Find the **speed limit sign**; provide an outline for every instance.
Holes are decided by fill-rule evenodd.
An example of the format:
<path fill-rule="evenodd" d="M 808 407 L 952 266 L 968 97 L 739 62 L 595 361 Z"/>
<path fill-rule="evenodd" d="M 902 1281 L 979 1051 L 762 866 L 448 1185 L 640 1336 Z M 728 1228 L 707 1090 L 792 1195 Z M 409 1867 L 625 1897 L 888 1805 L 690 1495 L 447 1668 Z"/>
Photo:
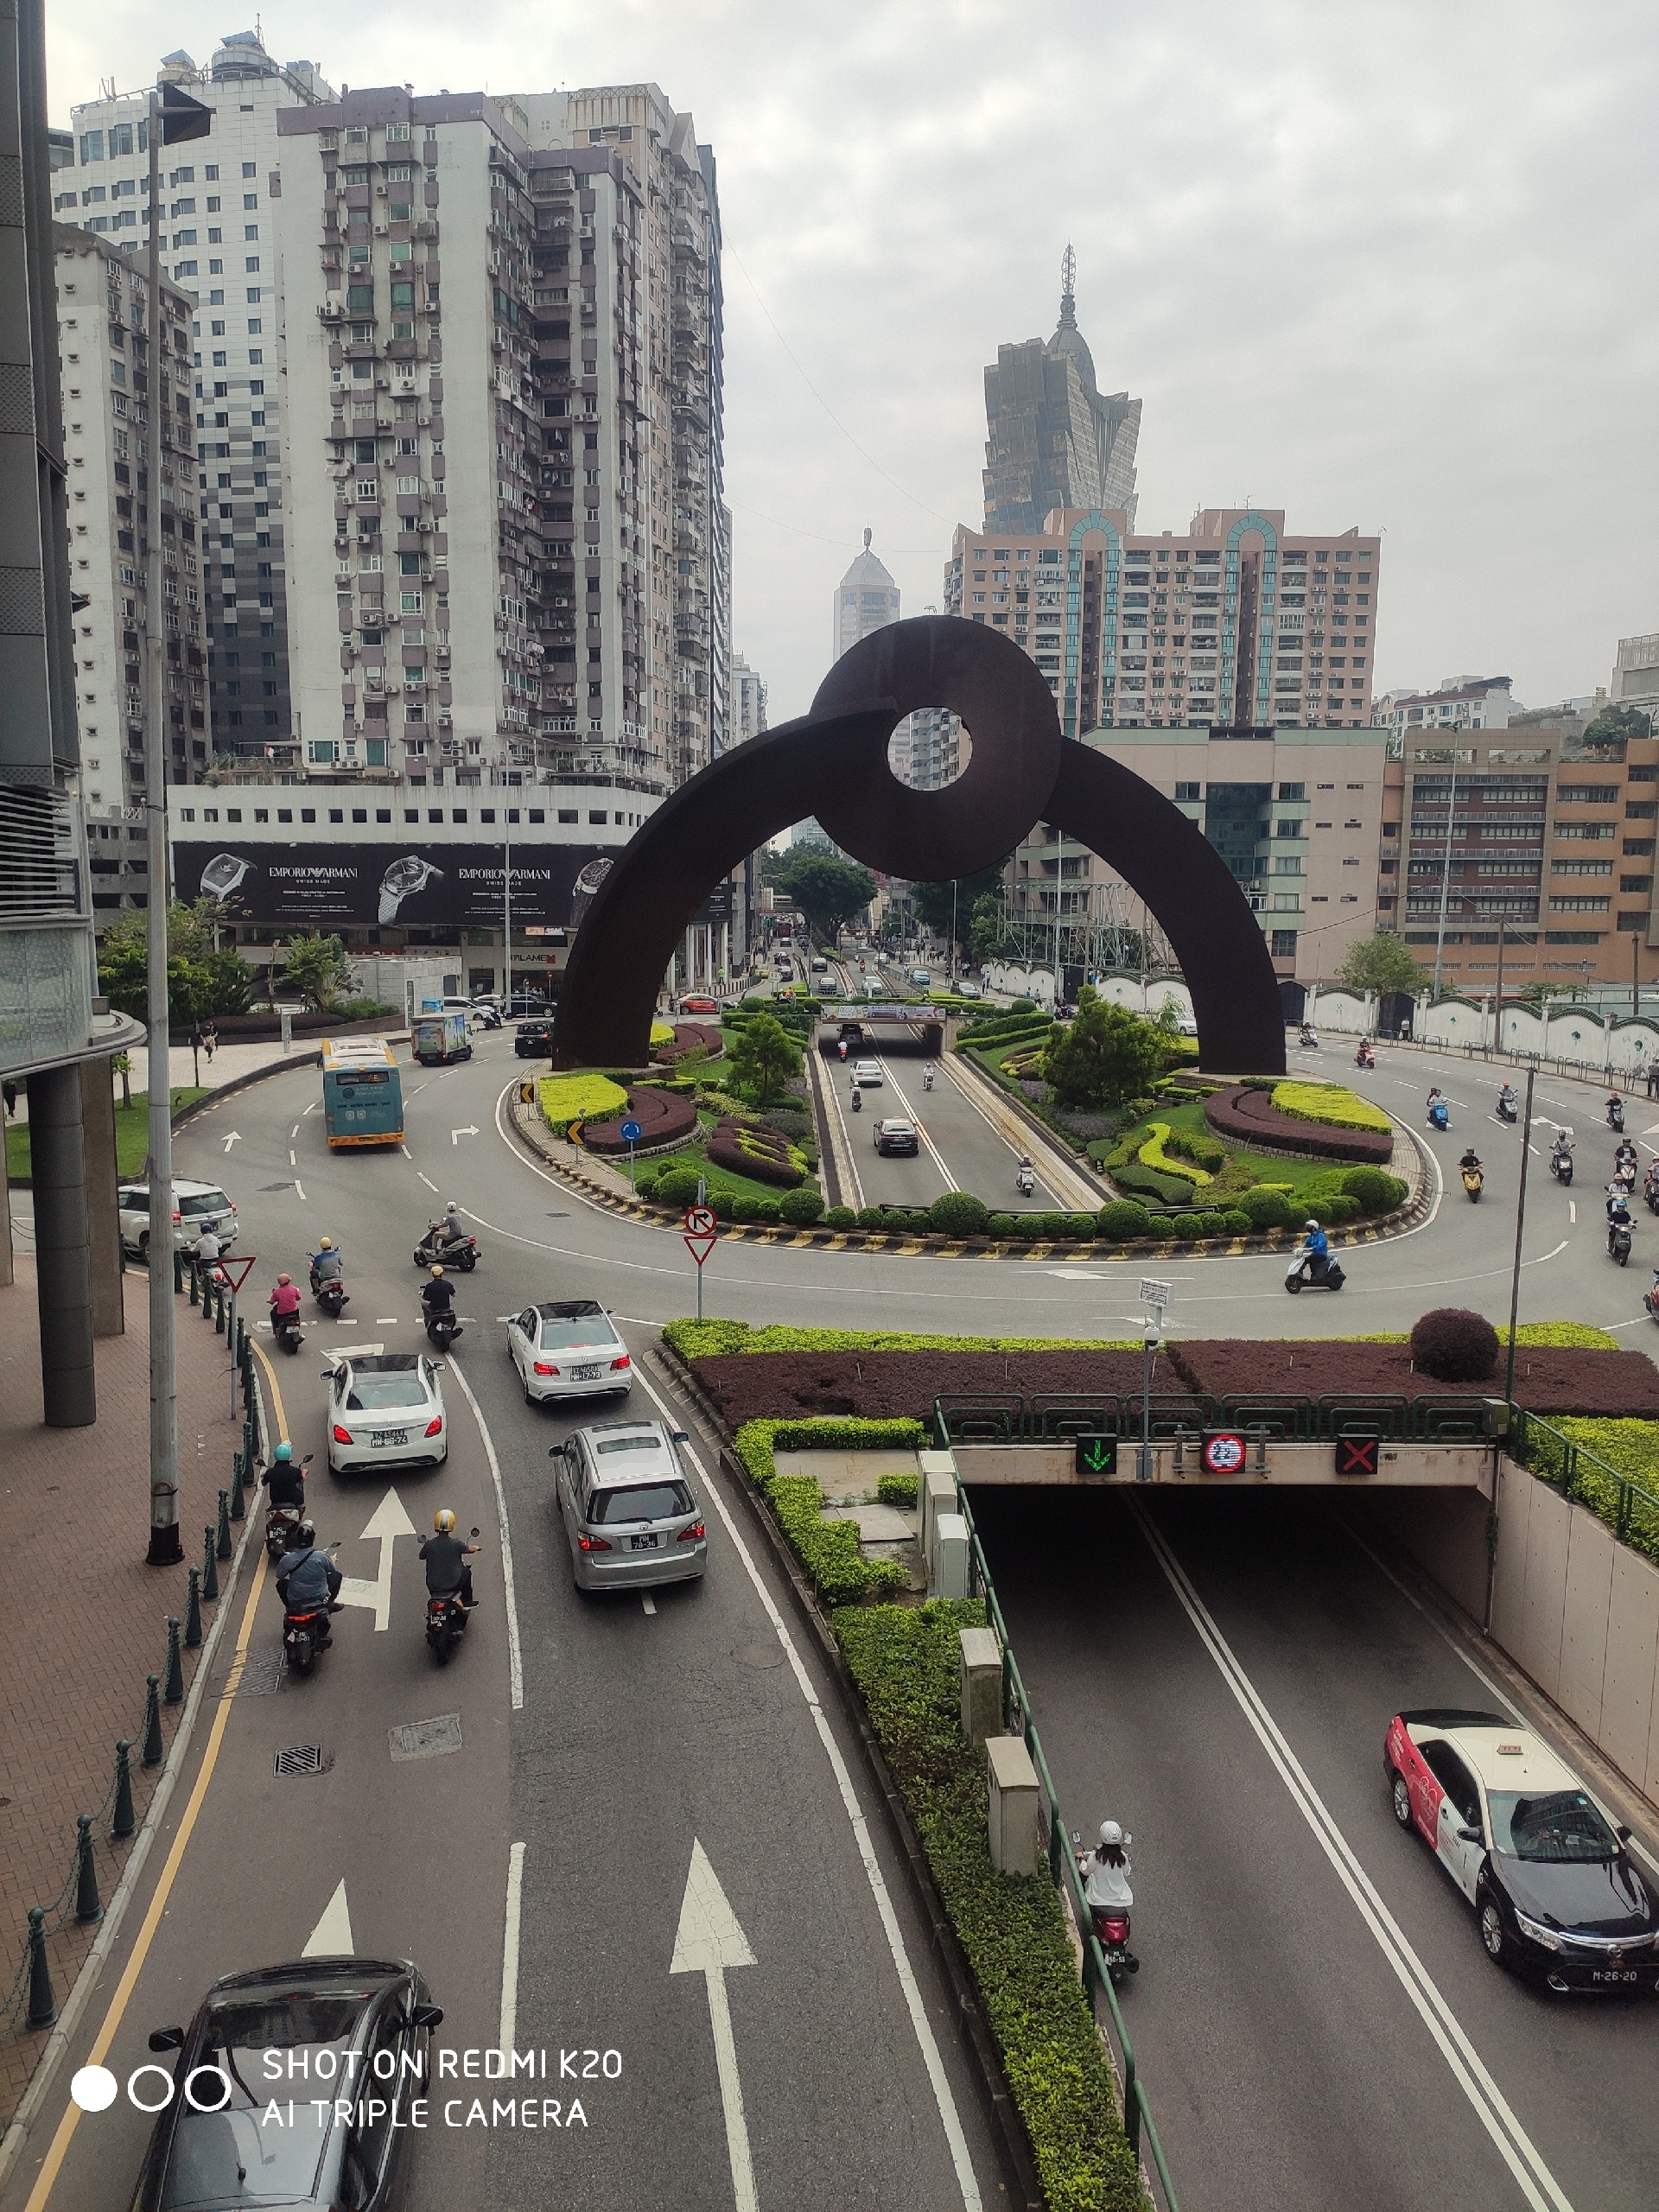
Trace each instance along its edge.
<path fill-rule="evenodd" d="M 683 1220 L 684 1231 L 689 1235 L 707 1236 L 715 1233 L 717 1225 L 715 1214 L 708 1206 L 693 1205 L 686 1211 Z"/>

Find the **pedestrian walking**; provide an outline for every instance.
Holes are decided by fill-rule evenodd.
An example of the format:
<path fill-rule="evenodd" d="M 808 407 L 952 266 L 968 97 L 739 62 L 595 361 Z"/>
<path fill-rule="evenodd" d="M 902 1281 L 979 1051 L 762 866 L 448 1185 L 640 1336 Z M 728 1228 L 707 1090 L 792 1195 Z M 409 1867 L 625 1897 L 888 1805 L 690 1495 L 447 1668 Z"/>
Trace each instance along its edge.
<path fill-rule="evenodd" d="M 1646 1094 L 1650 1100 L 1659 1096 L 1659 1056 L 1649 1060 L 1646 1072 Z"/>
<path fill-rule="evenodd" d="M 218 1042 L 216 1028 L 211 1022 L 202 1033 L 201 1042 L 211 1066 Z"/>
<path fill-rule="evenodd" d="M 17 1096 L 16 1084 L 9 1078 L 0 1083 L 0 1098 L 3 1099 L 4 1115 L 8 1120 L 15 1116 Z"/>

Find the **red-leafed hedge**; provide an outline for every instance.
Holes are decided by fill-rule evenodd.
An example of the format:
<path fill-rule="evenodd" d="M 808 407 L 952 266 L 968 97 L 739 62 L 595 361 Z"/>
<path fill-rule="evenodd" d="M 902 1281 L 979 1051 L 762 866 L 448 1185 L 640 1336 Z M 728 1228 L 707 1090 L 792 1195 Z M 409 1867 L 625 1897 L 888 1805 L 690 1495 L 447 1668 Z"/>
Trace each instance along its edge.
<path fill-rule="evenodd" d="M 658 1064 L 669 1065 L 701 1047 L 706 1047 L 711 1054 L 719 1055 L 723 1048 L 722 1033 L 716 1024 L 681 1023 L 675 1025 L 673 1039 L 655 1048 L 652 1057 Z"/>
<path fill-rule="evenodd" d="M 795 1352 L 714 1355 L 692 1360 L 691 1371 L 733 1427 L 753 1418 L 787 1418 L 807 1414 L 931 1419 L 935 1395 L 944 1393 L 1129 1392 L 1141 1388 L 1142 1356 L 1139 1351 L 1094 1353 Z M 1154 1363 L 1154 1390 L 1179 1390 L 1185 1387 L 1161 1356 Z"/>
<path fill-rule="evenodd" d="M 629 1118 L 638 1122 L 643 1133 L 638 1141 L 642 1149 L 670 1144 L 693 1134 L 698 1126 L 695 1101 L 643 1084 L 629 1090 L 627 1112 L 602 1122 L 589 1122 L 583 1130 L 583 1140 L 588 1147 L 599 1154 L 625 1154 L 628 1148 L 620 1134 L 622 1122 Z"/>
<path fill-rule="evenodd" d="M 797 1188 L 804 1179 L 804 1171 L 792 1154 L 789 1141 L 780 1132 L 727 1117 L 717 1123 L 706 1147 L 709 1163 L 752 1179 L 787 1190 Z"/>
<path fill-rule="evenodd" d="M 1209 1096 L 1204 1102 L 1205 1120 L 1221 1139 L 1238 1147 L 1263 1146 L 1322 1159 L 1388 1166 L 1395 1142 L 1392 1134 L 1329 1127 L 1282 1113 L 1273 1106 L 1269 1091 L 1240 1084 Z"/>
<path fill-rule="evenodd" d="M 1198 1340 L 1185 1341 L 1169 1347 L 1170 1363 L 1180 1372 L 1185 1386 L 1206 1395 L 1286 1390 L 1313 1396 L 1332 1393 L 1378 1393 L 1411 1397 L 1446 1393 L 1502 1395 L 1503 1363 L 1488 1382 L 1447 1383 L 1413 1366 L 1409 1344 L 1314 1341 Z M 1515 1388 L 1516 1402 L 1546 1416 L 1553 1413 L 1601 1413 L 1612 1416 L 1659 1416 L 1659 1369 L 1639 1353 L 1599 1350 L 1533 1348 L 1523 1344 L 1517 1348 Z"/>

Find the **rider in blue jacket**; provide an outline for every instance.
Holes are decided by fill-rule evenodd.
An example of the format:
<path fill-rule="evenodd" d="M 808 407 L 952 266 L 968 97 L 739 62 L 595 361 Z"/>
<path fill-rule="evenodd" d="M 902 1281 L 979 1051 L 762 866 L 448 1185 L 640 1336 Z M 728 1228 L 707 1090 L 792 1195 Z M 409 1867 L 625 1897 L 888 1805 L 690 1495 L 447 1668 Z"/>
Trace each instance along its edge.
<path fill-rule="evenodd" d="M 1310 1217 L 1306 1224 L 1306 1234 L 1302 1249 L 1311 1274 L 1315 1280 L 1325 1274 L 1329 1257 L 1329 1240 L 1317 1219 Z"/>

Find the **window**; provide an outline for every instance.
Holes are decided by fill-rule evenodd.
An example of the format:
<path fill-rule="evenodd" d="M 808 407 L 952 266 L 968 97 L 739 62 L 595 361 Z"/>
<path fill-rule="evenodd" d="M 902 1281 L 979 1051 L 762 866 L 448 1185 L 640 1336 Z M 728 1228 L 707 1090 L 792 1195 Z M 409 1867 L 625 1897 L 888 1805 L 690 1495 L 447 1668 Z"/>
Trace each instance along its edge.
<path fill-rule="evenodd" d="M 1174 797 L 1177 801 L 1198 801 L 1201 796 L 1200 785 L 1195 781 L 1178 781 L 1174 787 Z"/>
<path fill-rule="evenodd" d="M 1305 782 L 1281 782 L 1278 788 L 1278 797 L 1281 801 L 1298 802 L 1306 800 L 1306 786 Z"/>
<path fill-rule="evenodd" d="M 1270 955 L 1276 959 L 1294 959 L 1297 948 L 1297 933 L 1294 930 L 1275 929 L 1270 932 Z"/>

